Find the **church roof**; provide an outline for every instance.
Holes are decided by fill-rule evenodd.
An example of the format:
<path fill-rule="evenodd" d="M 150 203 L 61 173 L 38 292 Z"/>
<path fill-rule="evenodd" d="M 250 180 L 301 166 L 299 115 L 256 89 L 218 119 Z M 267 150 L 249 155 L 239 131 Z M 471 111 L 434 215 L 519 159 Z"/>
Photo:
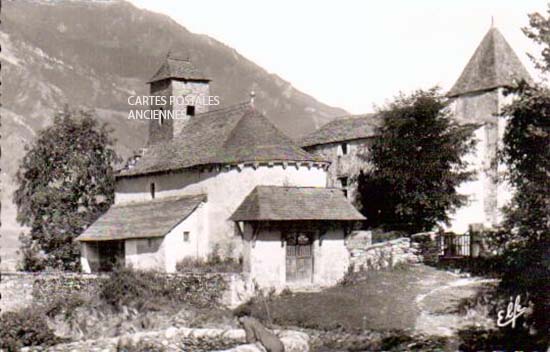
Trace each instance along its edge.
<path fill-rule="evenodd" d="M 366 218 L 346 200 L 341 189 L 331 188 L 297 187 L 271 186 L 256 186 L 235 211 L 230 219 L 234 221 L 280 221 L 303 220 L 321 220 L 346 221 L 365 220 Z"/>
<path fill-rule="evenodd" d="M 100 241 L 142 238 L 162 237 L 169 233 L 174 227 L 193 213 L 199 204 L 206 201 L 206 195 L 198 195 L 196 196 L 172 197 L 146 201 L 147 202 L 136 202 L 119 205 L 114 205 L 79 236 L 75 239 L 78 241 Z"/>
<path fill-rule="evenodd" d="M 529 82 L 533 80 L 513 50 L 498 29 L 492 27 L 485 36 L 479 45 L 460 76 L 448 94 L 451 97 L 469 93 L 493 89 L 499 87 L 507 87 L 512 86 L 515 81 L 525 80 Z"/>
<path fill-rule="evenodd" d="M 326 124 L 302 139 L 299 144 L 303 147 L 307 147 L 316 145 L 341 142 L 371 137 L 375 135 L 375 130 L 380 121 L 375 114 L 363 114 L 365 115 L 360 115 L 337 119 Z"/>
<path fill-rule="evenodd" d="M 323 159 L 313 155 L 300 148 L 296 144 L 273 125 L 264 115 L 259 112 L 248 102 L 230 107 L 196 115 L 185 125 L 179 135 L 168 141 L 151 145 L 133 168 L 121 172 L 118 176 L 121 177 L 178 170 L 195 166 L 263 162 L 285 162 L 289 161 L 300 162 L 327 162 Z"/>
<path fill-rule="evenodd" d="M 205 74 L 195 67 L 186 56 L 179 54 L 169 53 L 164 62 L 158 70 L 148 82 L 150 83 L 166 79 L 179 79 L 188 80 L 209 81 Z"/>

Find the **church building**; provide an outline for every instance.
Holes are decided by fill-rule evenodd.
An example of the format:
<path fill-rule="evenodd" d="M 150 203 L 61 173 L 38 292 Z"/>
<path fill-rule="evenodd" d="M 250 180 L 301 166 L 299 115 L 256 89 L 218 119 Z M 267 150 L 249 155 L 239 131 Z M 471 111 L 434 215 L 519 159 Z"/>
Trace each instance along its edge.
<path fill-rule="evenodd" d="M 206 259 L 214 250 L 227 257 L 242 258 L 243 270 L 262 286 L 280 286 L 296 284 L 332 284 L 342 278 L 348 268 L 349 254 L 345 246 L 346 237 L 355 224 L 365 219 L 346 199 L 340 189 L 326 188 L 329 161 L 307 152 L 276 128 L 255 106 L 253 100 L 229 107 L 212 109 L 201 103 L 208 99 L 184 99 L 179 103 L 152 107 L 162 111 L 180 111 L 185 118 L 150 120 L 149 140 L 141 158 L 117 174 L 114 205 L 76 239 L 81 243 L 82 252 L 81 259 L 83 272 L 109 270 L 115 262 L 135 268 L 174 272 L 179 261 L 185 258 Z M 149 82 L 151 95 L 165 96 L 168 103 L 170 96 L 209 96 L 209 79 L 186 58 L 169 54 L 161 67 Z"/>
<path fill-rule="evenodd" d="M 478 231 L 484 228 L 492 228 L 499 225 L 502 219 L 502 208 L 511 198 L 512 191 L 503 179 L 505 166 L 497 162 L 497 151 L 501 143 L 505 127 L 505 118 L 499 117 L 505 104 L 510 103 L 513 95 L 504 95 L 506 89 L 521 81 L 532 82 L 531 77 L 513 50 L 497 28 L 492 27 L 486 34 L 458 79 L 447 95 L 451 100 L 450 106 L 453 117 L 460 123 L 478 126 L 474 133 L 477 144 L 475 150 L 466 157 L 475 176 L 473 180 L 459 186 L 458 192 L 468 197 L 468 203 L 451 215 L 451 223 L 447 230 L 457 233 L 464 233 L 470 230 Z M 376 128 L 381 122 L 374 114 L 350 116 L 330 122 L 303 138 L 300 144 L 307 151 L 331 161 L 327 186 L 340 187 L 348 194 L 349 201 L 355 200 L 356 186 L 352 181 L 361 170 L 368 171 L 369 167 L 358 155 L 368 152 L 368 147 L 376 133 Z"/>

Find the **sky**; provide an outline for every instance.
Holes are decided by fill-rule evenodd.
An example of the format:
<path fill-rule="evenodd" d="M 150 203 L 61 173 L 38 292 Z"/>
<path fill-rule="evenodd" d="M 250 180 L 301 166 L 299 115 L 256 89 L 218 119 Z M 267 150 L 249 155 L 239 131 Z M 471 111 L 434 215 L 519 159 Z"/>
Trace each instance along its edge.
<path fill-rule="evenodd" d="M 387 102 L 399 93 L 439 86 L 445 91 L 451 88 L 481 40 L 493 23 L 503 34 L 534 78 L 538 76 L 525 52 L 536 54 L 541 50 L 521 32 L 521 28 L 528 25 L 527 13 L 546 12 L 548 0 L 379 0 L 375 1 L 345 0 L 332 1 L 294 0 L 263 1 L 243 0 L 204 0 L 199 2 L 183 0 L 129 0 L 136 6 L 167 15 L 194 33 L 206 34 L 226 44 L 271 73 L 277 74 L 298 89 L 329 105 L 340 107 L 354 114 L 370 112 Z"/>

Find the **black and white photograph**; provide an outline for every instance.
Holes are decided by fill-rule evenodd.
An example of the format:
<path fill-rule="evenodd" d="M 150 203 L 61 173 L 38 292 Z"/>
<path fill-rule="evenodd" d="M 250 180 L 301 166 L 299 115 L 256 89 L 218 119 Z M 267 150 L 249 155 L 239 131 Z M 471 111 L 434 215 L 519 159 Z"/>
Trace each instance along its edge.
<path fill-rule="evenodd" d="M 279 0 L 0 0 L 0 352 L 376 352 L 550 352 L 550 0 L 515 0 Z"/>

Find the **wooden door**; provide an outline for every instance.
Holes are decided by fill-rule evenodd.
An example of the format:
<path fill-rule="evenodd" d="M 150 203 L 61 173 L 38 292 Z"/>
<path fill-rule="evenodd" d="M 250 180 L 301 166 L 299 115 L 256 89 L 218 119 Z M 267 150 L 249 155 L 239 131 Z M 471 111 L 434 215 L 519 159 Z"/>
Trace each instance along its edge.
<path fill-rule="evenodd" d="M 286 282 L 297 282 L 310 283 L 313 279 L 313 235 L 306 233 L 294 233 L 288 235 L 286 239 Z"/>

